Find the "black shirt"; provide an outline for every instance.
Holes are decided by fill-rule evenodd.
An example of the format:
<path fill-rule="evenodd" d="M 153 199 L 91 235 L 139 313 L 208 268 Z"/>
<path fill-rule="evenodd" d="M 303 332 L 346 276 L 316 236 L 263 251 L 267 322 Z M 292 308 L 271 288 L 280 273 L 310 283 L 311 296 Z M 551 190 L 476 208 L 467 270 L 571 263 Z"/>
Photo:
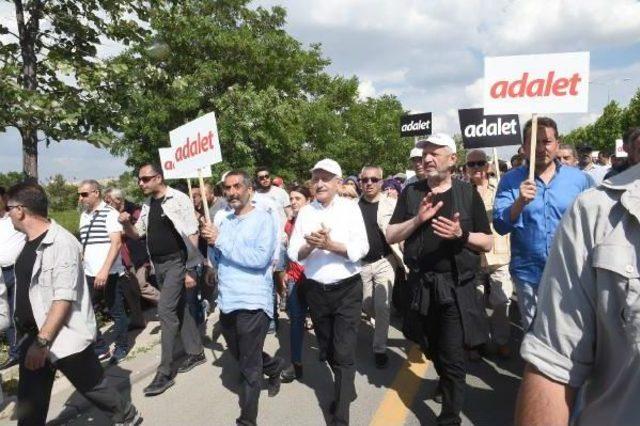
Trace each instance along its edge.
<path fill-rule="evenodd" d="M 430 220 L 420 226 L 405 242 L 405 261 L 409 267 L 417 268 L 423 271 L 440 272 L 452 272 L 454 268 L 454 255 L 459 253 L 464 248 L 459 240 L 446 240 L 434 234 Z M 402 223 L 416 216 L 422 199 L 431 191 L 425 179 L 407 186 L 400 196 L 390 222 L 392 224 Z M 490 227 L 482 199 L 477 191 L 473 191 L 472 210 L 470 220 L 460 222 L 462 229 L 471 232 L 479 232 L 491 235 Z M 453 219 L 453 205 L 452 188 L 434 196 L 434 204 L 443 201 L 443 205 L 436 215 Z"/>
<path fill-rule="evenodd" d="M 23 249 L 17 259 L 15 265 L 16 286 L 15 301 L 15 308 L 14 317 L 19 329 L 20 333 L 37 333 L 38 329 L 34 316 L 29 298 L 29 291 L 36 255 L 36 250 L 48 232 L 46 231 L 33 240 L 26 242 Z"/>
<path fill-rule="evenodd" d="M 182 252 L 186 252 L 186 247 L 182 238 L 169 218 L 164 212 L 161 205 L 165 197 L 158 199 L 152 197 L 151 199 L 148 220 L 147 239 L 149 251 L 151 257 L 165 256 Z"/>
<path fill-rule="evenodd" d="M 362 212 L 367 234 L 369 245 L 369 250 L 366 256 L 362 260 L 366 262 L 372 262 L 390 254 L 391 250 L 377 223 L 377 215 L 379 202 L 372 203 L 367 201 L 362 197 L 359 202 L 359 206 Z"/>

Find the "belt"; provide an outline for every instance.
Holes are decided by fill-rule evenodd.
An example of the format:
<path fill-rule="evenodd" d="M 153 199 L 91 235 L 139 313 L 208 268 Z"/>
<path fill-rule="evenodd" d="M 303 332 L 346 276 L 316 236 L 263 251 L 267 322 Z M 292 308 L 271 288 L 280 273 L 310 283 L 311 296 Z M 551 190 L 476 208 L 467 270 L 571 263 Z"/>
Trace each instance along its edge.
<path fill-rule="evenodd" d="M 327 292 L 339 290 L 347 287 L 356 282 L 361 278 L 359 273 L 349 277 L 338 281 L 334 283 L 328 284 L 321 283 L 311 279 L 307 279 L 312 283 L 320 288 L 323 292 Z"/>
<path fill-rule="evenodd" d="M 14 265 L 10 265 L 12 266 L 3 267 L 1 268 L 3 272 L 9 272 L 14 270 Z"/>
<path fill-rule="evenodd" d="M 392 253 L 388 253 L 386 254 L 382 254 L 373 258 L 364 258 L 363 257 L 362 262 L 368 264 L 374 263 L 382 259 L 389 257 Z"/>
<path fill-rule="evenodd" d="M 179 251 L 179 252 L 172 253 L 165 255 L 155 256 L 151 256 L 151 260 L 155 263 L 163 263 L 171 260 L 182 259 L 186 257 L 183 253 L 184 252 Z"/>

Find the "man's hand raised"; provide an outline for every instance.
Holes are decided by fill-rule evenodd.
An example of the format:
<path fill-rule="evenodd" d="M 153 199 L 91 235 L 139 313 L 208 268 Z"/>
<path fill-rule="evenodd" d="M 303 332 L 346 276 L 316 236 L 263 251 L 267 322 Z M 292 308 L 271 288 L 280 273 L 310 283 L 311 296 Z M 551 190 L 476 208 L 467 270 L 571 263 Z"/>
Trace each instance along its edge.
<path fill-rule="evenodd" d="M 417 216 L 418 220 L 421 224 L 433 218 L 444 204 L 440 201 L 434 205 L 434 194 L 430 192 L 423 199 L 420 204 Z"/>

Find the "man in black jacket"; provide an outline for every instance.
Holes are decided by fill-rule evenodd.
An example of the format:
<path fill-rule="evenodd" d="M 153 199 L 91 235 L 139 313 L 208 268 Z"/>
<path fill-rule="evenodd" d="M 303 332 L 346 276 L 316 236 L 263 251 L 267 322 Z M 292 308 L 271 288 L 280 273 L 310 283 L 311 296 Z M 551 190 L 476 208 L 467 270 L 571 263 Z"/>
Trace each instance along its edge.
<path fill-rule="evenodd" d="M 464 399 L 465 371 L 464 346 L 472 347 L 486 342 L 488 335 L 486 316 L 475 294 L 474 278 L 480 264 L 479 252 L 487 252 L 491 249 L 493 240 L 487 216 L 479 193 L 469 184 L 452 178 L 451 171 L 456 162 L 456 147 L 452 138 L 444 134 L 436 134 L 417 142 L 415 147 L 423 149 L 423 165 L 426 178 L 407 186 L 400 197 L 386 233 L 387 243 L 405 242 L 404 261 L 410 269 L 409 281 L 414 290 L 410 309 L 421 321 L 421 328 L 417 337 L 427 356 L 432 359 L 440 378 L 439 391 L 442 395 L 443 407 L 437 422 L 442 425 L 460 424 L 460 413 Z"/>

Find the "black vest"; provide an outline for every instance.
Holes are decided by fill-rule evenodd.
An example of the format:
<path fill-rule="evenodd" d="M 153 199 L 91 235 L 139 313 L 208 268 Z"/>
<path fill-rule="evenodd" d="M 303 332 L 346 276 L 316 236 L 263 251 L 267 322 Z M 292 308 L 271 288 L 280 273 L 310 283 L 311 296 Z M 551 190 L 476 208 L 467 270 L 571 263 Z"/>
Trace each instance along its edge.
<path fill-rule="evenodd" d="M 452 181 L 452 200 L 453 204 L 452 209 L 460 214 L 460 223 L 463 230 L 472 231 L 474 227 L 472 214 L 473 210 L 473 195 L 476 190 L 470 183 L 464 182 L 454 178 Z M 480 254 L 468 248 L 461 241 L 459 247 L 455 247 L 453 271 L 458 283 L 462 283 L 474 278 L 480 266 Z M 422 241 L 422 232 L 418 230 L 408 238 L 405 244 L 405 262 L 409 268 L 417 272 L 420 271 L 420 265 Z M 414 191 L 413 197 L 423 197 L 427 194 L 423 194 L 416 188 L 406 189 Z M 417 186 L 420 184 L 412 184 L 412 186 Z M 413 215 L 418 213 L 414 210 Z"/>

